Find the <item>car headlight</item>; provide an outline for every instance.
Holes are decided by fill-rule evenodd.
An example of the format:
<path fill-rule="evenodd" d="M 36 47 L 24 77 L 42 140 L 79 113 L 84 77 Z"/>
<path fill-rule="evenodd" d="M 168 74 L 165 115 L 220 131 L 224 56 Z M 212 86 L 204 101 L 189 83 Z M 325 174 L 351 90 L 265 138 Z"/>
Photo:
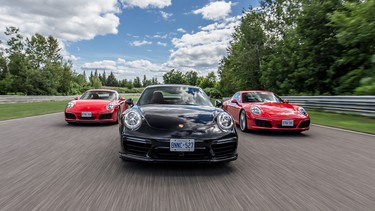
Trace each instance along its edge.
<path fill-rule="evenodd" d="M 220 112 L 222 113 L 218 114 L 217 119 L 217 123 L 221 129 L 227 131 L 227 130 L 231 130 L 232 129 L 234 124 L 233 121 L 232 117 L 227 113 L 225 112 Z"/>
<path fill-rule="evenodd" d="M 115 107 L 116 103 L 112 102 L 108 104 L 107 104 L 106 108 L 107 110 L 111 110 Z"/>
<path fill-rule="evenodd" d="M 307 116 L 308 115 L 306 111 L 303 107 L 300 107 L 298 108 L 299 112 L 300 113 L 305 116 Z"/>
<path fill-rule="evenodd" d="M 255 114 L 260 115 L 262 112 L 260 108 L 256 106 L 252 106 L 250 109 L 251 113 Z"/>
<path fill-rule="evenodd" d="M 139 112 L 138 112 L 134 110 L 127 110 L 124 115 L 123 122 L 126 127 L 131 130 L 136 130 L 141 126 L 142 122 L 142 118 Z"/>
<path fill-rule="evenodd" d="M 76 102 L 69 102 L 66 107 L 68 109 L 70 109 L 74 107 L 75 103 Z"/>

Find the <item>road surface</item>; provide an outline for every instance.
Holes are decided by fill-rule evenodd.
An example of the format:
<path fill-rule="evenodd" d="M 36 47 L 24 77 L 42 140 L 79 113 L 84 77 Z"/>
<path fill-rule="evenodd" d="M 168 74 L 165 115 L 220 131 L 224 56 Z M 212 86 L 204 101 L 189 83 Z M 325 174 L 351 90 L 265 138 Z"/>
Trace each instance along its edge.
<path fill-rule="evenodd" d="M 65 123 L 63 119 L 63 113 L 47 115 L 0 122 L 0 210 L 164 210 L 375 210 L 375 136 L 359 134 L 315 126 L 308 131 L 299 135 L 281 133 L 243 133 L 239 131 L 239 159 L 227 165 L 155 165 L 123 162 L 118 158 L 119 144 L 118 125 L 80 125 L 72 126 Z"/>

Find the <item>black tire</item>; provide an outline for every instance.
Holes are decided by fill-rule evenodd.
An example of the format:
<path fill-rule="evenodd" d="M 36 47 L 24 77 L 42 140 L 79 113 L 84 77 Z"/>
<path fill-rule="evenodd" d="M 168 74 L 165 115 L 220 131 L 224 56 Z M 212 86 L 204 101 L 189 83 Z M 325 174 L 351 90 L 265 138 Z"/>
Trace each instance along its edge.
<path fill-rule="evenodd" d="M 240 114 L 239 120 L 240 120 L 239 122 L 240 130 L 244 132 L 247 132 L 248 131 L 247 124 L 247 119 L 246 114 L 244 110 L 242 110 Z"/>
<path fill-rule="evenodd" d="M 116 115 L 117 115 L 115 124 L 118 124 L 120 120 L 120 107 L 119 107 Z"/>

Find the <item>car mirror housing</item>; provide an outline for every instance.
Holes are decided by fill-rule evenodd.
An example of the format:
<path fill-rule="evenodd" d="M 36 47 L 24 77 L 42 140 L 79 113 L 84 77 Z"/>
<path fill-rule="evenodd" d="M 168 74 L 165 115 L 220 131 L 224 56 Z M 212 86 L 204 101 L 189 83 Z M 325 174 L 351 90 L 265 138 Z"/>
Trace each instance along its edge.
<path fill-rule="evenodd" d="M 121 96 L 119 100 L 122 101 L 124 101 L 126 99 L 122 97 Z"/>
<path fill-rule="evenodd" d="M 77 95 L 74 99 L 74 100 L 78 100 L 79 98 Z"/>
<path fill-rule="evenodd" d="M 285 103 L 289 103 L 289 100 L 285 99 L 282 101 Z"/>
<path fill-rule="evenodd" d="M 133 107 L 134 104 L 132 98 L 129 98 L 125 100 L 125 103 L 131 107 Z"/>
<path fill-rule="evenodd" d="M 215 102 L 215 107 L 222 107 L 223 105 L 223 104 L 220 100 L 216 99 Z"/>
<path fill-rule="evenodd" d="M 231 102 L 232 103 L 234 103 L 238 104 L 238 101 L 236 99 L 232 99 Z"/>

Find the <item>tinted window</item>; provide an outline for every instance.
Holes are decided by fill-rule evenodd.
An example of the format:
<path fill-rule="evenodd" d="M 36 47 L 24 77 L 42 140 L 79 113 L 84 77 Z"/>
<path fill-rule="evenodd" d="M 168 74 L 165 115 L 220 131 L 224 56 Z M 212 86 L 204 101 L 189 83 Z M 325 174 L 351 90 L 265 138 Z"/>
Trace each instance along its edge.
<path fill-rule="evenodd" d="M 138 105 L 155 104 L 164 104 L 185 105 L 213 106 L 210 101 L 209 98 L 202 89 L 195 87 L 173 86 L 167 86 L 163 87 L 152 87 L 146 88 L 140 97 L 138 101 Z"/>
<path fill-rule="evenodd" d="M 86 92 L 79 98 L 85 100 L 90 99 L 107 100 L 113 100 L 117 98 L 115 92 L 99 91 L 90 91 Z"/>
<path fill-rule="evenodd" d="M 248 93 L 243 93 L 242 96 L 243 102 L 283 102 L 282 99 L 277 96 L 271 92 L 246 92 Z"/>

